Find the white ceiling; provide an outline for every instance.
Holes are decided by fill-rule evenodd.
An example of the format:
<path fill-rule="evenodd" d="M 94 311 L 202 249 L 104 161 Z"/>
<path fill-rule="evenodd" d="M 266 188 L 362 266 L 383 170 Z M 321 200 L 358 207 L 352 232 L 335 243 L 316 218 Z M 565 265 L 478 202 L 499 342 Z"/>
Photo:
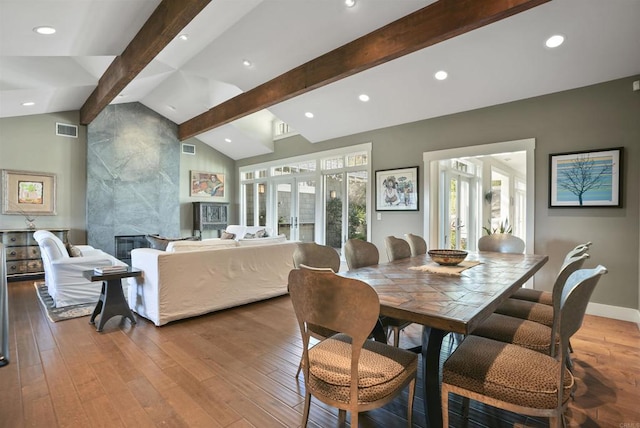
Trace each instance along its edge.
<path fill-rule="evenodd" d="M 530 10 L 406 56 L 281 103 L 269 109 L 199 135 L 199 139 L 232 158 L 240 159 L 273 151 L 270 123 L 276 116 L 312 142 L 532 97 L 640 74 L 640 0 L 554 0 Z M 236 95 L 425 6 L 434 0 L 359 0 L 354 8 L 345 8 L 343 0 L 213 0 L 183 31 L 190 36 L 186 42 L 176 38 L 128 86 L 113 103 L 139 102 L 179 124 Z M 161 1 L 157 0 L 0 0 L 0 118 L 80 109 L 113 59 L 120 54 Z M 557 32 L 566 35 L 566 42 L 554 51 L 544 47 L 544 39 Z M 56 26 L 56 35 L 40 36 L 31 30 L 40 25 Z M 436 81 L 432 75 L 443 68 L 450 74 L 446 81 Z M 372 99 L 364 104 L 356 97 L 365 92 Z M 242 66 L 242 59 L 250 59 L 252 67 Z M 308 111 L 315 113 L 312 120 L 303 115 Z M 30 107 L 21 106 L 24 101 L 36 102 Z"/>

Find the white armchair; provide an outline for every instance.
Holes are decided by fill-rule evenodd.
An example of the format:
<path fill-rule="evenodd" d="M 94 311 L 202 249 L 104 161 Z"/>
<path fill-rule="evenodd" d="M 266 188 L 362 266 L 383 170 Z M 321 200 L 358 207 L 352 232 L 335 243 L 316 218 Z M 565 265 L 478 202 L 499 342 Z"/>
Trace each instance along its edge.
<path fill-rule="evenodd" d="M 82 272 L 100 266 L 123 265 L 127 264 L 100 250 L 84 245 L 75 247 L 81 251 L 81 257 L 70 257 L 65 244 L 51 232 L 44 230 L 37 230 L 33 235 L 39 246 L 45 273 L 45 281 L 49 294 L 53 299 L 56 307 L 61 307 L 84 303 L 98 302 L 102 286 L 101 282 L 92 282 L 83 277 Z M 123 279 L 123 289 L 126 295 L 127 282 Z"/>

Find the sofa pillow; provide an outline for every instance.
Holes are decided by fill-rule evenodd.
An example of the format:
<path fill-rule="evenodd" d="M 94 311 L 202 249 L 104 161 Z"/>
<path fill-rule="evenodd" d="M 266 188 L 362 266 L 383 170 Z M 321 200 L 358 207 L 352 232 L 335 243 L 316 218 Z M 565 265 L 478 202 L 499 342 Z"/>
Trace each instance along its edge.
<path fill-rule="evenodd" d="M 266 230 L 267 229 L 260 229 L 255 233 L 255 237 L 258 238 L 265 238 L 270 236 Z"/>
<path fill-rule="evenodd" d="M 270 245 L 283 243 L 287 242 L 286 235 L 282 234 L 281 235 L 268 237 L 259 239 L 243 239 L 239 240 L 239 246 L 251 246 Z"/>
<path fill-rule="evenodd" d="M 76 247 L 69 243 L 66 244 L 67 251 L 70 257 L 81 257 L 82 255 L 82 253 L 79 248 Z"/>
<path fill-rule="evenodd" d="M 242 239 L 252 239 L 256 238 L 255 234 L 251 233 L 246 233 Z"/>
<path fill-rule="evenodd" d="M 221 234 L 220 239 L 227 240 L 231 240 L 235 239 L 236 235 L 233 233 L 231 233 L 224 231 Z"/>
<path fill-rule="evenodd" d="M 146 235 L 145 238 L 150 243 L 151 248 L 159 250 L 165 251 L 167 246 L 169 242 L 177 241 L 192 240 L 197 240 L 197 238 L 195 237 L 175 238 L 171 238 L 163 237 L 159 235 Z"/>

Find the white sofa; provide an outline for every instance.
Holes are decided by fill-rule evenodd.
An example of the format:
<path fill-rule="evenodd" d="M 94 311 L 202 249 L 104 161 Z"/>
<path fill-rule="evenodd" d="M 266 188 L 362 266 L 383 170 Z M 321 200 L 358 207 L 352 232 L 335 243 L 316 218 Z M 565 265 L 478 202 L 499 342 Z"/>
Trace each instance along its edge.
<path fill-rule="evenodd" d="M 131 253 L 131 265 L 143 271 L 142 277 L 129 279 L 128 303 L 134 312 L 160 326 L 169 322 L 286 294 L 288 275 L 293 266 L 293 253 L 297 244 L 278 237 L 271 238 L 230 240 L 215 239 L 200 241 L 177 241 L 169 244 L 166 251 L 144 248 L 134 249 Z"/>
<path fill-rule="evenodd" d="M 101 292 L 102 282 L 92 282 L 83 277 L 83 271 L 91 270 L 96 267 L 127 264 L 107 253 L 87 245 L 78 245 L 73 247 L 80 252 L 79 256 L 71 257 L 64 243 L 54 234 L 45 230 L 37 230 L 33 235 L 39 246 L 45 273 L 45 282 L 49 294 L 52 298 L 56 307 L 62 307 L 85 303 L 97 303 Z M 123 291 L 126 292 L 127 281 L 123 280 Z"/>

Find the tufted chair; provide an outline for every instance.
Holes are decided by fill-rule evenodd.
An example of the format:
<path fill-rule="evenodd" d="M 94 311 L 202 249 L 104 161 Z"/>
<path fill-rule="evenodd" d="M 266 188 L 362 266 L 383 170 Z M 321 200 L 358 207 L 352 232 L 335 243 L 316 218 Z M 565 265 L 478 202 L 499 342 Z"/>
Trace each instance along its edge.
<path fill-rule="evenodd" d="M 412 255 L 410 246 L 408 242 L 402 239 L 391 236 L 387 236 L 385 239 L 385 246 L 389 261 L 393 261 L 405 258 L 411 257 Z"/>
<path fill-rule="evenodd" d="M 341 277 L 329 271 L 294 269 L 289 273 L 289 290 L 303 341 L 303 367 L 305 386 L 305 403 L 301 426 L 306 428 L 310 409 L 311 396 L 328 405 L 339 408 L 339 425 L 344 426 L 347 410 L 351 416 L 350 424 L 354 428 L 358 426 L 358 413 L 380 407 L 393 400 L 408 384 L 409 388 L 407 426 L 412 427 L 412 409 L 414 398 L 418 357 L 415 353 L 366 339 L 377 322 L 380 304 L 376 291 L 365 283 L 355 279 Z M 311 323 L 340 333 L 325 339 L 309 348 L 311 334 L 307 328 Z"/>
<path fill-rule="evenodd" d="M 33 235 L 39 246 L 45 273 L 45 281 L 48 291 L 54 302 L 56 307 L 61 307 L 84 303 L 97 302 L 100 295 L 102 284 L 98 282 L 92 282 L 83 277 L 82 272 L 100 266 L 127 265 L 107 253 L 89 246 L 76 246 L 81 255 L 77 257 L 71 257 L 64 243 L 54 234 L 45 230 L 37 230 Z M 123 279 L 123 287 L 127 287 L 127 282 Z"/>
<path fill-rule="evenodd" d="M 425 240 L 420 236 L 409 233 L 405 235 L 406 240 L 409 244 L 410 248 L 412 257 L 419 255 L 426 254 L 427 252 L 427 245 Z"/>
<path fill-rule="evenodd" d="M 574 386 L 574 377 L 563 363 L 568 352 L 568 340 L 581 326 L 589 299 L 601 276 L 608 271 L 602 265 L 592 269 L 578 270 L 571 275 L 562 294 L 559 327 L 560 345 L 558 355 L 554 357 L 519 346 L 473 335 L 468 336 L 443 364 L 442 394 L 443 426 L 449 427 L 448 411 L 449 393 L 454 393 L 468 399 L 472 399 L 489 405 L 529 416 L 548 417 L 552 428 L 559 428 L 564 426 L 563 414 Z"/>

